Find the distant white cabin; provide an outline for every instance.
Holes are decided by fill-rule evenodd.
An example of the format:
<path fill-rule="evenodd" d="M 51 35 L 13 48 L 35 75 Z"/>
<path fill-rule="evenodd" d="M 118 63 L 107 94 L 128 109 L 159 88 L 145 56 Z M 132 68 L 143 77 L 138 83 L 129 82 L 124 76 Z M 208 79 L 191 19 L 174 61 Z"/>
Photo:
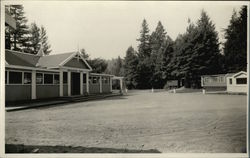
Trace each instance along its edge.
<path fill-rule="evenodd" d="M 246 93 L 247 91 L 247 73 L 243 71 L 239 71 L 241 72 L 235 73 L 222 74 L 212 75 L 207 75 L 201 76 L 201 86 L 207 91 L 218 91 L 237 92 L 241 92 Z"/>
<path fill-rule="evenodd" d="M 227 91 L 230 92 L 245 92 L 246 94 L 247 90 L 247 73 L 243 71 L 241 71 L 237 73 L 230 77 L 227 77 Z"/>

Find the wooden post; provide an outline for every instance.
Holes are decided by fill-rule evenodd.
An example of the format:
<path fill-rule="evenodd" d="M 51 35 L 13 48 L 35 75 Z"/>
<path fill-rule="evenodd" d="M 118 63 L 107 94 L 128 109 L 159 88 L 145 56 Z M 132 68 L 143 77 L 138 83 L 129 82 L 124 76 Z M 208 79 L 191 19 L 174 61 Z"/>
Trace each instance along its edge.
<path fill-rule="evenodd" d="M 110 92 L 112 92 L 112 77 L 110 77 Z"/>
<path fill-rule="evenodd" d="M 122 78 L 120 78 L 120 88 L 121 94 L 123 91 L 123 89 Z"/>
<path fill-rule="evenodd" d="M 31 92 L 32 92 L 31 99 L 36 99 L 37 95 L 36 97 L 36 71 L 34 70 L 32 70 L 32 82 L 31 80 L 32 85 Z"/>
<path fill-rule="evenodd" d="M 102 92 L 102 76 L 100 76 L 99 79 L 100 91 L 101 94 Z"/>
<path fill-rule="evenodd" d="M 205 89 L 202 89 L 203 94 L 207 93 L 206 92 Z"/>
<path fill-rule="evenodd" d="M 71 72 L 69 70 L 67 74 L 69 75 L 67 75 L 68 79 L 68 96 L 71 96 Z"/>
<path fill-rule="evenodd" d="M 86 92 L 89 93 L 89 72 L 86 72 Z"/>
<path fill-rule="evenodd" d="M 59 79 L 59 85 L 60 97 L 64 96 L 63 95 L 63 72 L 64 71 L 60 70 Z"/>

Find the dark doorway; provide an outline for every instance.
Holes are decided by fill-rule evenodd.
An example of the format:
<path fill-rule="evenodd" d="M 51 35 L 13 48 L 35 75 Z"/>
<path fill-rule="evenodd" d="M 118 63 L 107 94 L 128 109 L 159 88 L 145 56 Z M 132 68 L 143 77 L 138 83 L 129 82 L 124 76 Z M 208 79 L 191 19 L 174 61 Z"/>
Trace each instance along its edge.
<path fill-rule="evenodd" d="M 71 75 L 71 94 L 74 95 L 80 95 L 80 73 L 78 73 L 72 72 Z"/>

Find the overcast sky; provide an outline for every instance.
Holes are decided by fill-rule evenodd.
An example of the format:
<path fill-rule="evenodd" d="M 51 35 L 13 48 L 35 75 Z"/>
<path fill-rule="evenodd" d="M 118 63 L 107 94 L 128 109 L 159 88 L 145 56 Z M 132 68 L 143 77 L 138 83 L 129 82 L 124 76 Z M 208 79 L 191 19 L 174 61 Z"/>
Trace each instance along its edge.
<path fill-rule="evenodd" d="M 71 2 L 67 1 L 45 2 L 37 2 L 27 1 L 23 4 L 29 24 L 34 21 L 39 25 L 44 25 L 47 31 L 48 37 L 53 50 L 51 54 L 61 53 L 75 51 L 79 48 L 84 48 L 90 54 L 92 58 L 99 57 L 107 59 L 115 58 L 119 55 L 123 58 L 127 49 L 131 44 L 136 50 L 138 44 L 136 40 L 139 36 L 142 21 L 144 18 L 148 21 L 150 31 L 154 30 L 159 20 L 162 22 L 168 35 L 174 40 L 177 36 L 177 35 L 185 32 L 188 18 L 195 23 L 200 16 L 201 9 L 203 9 L 207 12 L 211 19 L 215 23 L 221 42 L 223 39 L 223 32 L 222 30 L 228 26 L 233 10 L 239 11 L 240 7 L 242 3 L 236 2 L 165 2 L 159 1 L 155 2 L 131 1 L 126 2 L 122 1 L 117 2 L 113 1 L 110 2 L 106 1 L 99 2 L 95 1 L 90 2 L 84 1 L 79 1 Z"/>

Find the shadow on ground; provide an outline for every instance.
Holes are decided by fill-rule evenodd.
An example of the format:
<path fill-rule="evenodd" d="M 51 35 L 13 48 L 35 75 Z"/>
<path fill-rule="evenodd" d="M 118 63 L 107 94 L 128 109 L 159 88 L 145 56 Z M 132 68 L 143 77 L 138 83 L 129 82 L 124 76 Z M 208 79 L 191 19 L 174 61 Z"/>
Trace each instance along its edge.
<path fill-rule="evenodd" d="M 5 147 L 6 153 L 162 153 L 156 149 L 142 150 L 124 149 L 106 148 L 89 147 L 85 147 L 77 146 L 79 147 L 65 146 L 35 146 L 31 145 L 13 144 L 6 144 Z"/>

